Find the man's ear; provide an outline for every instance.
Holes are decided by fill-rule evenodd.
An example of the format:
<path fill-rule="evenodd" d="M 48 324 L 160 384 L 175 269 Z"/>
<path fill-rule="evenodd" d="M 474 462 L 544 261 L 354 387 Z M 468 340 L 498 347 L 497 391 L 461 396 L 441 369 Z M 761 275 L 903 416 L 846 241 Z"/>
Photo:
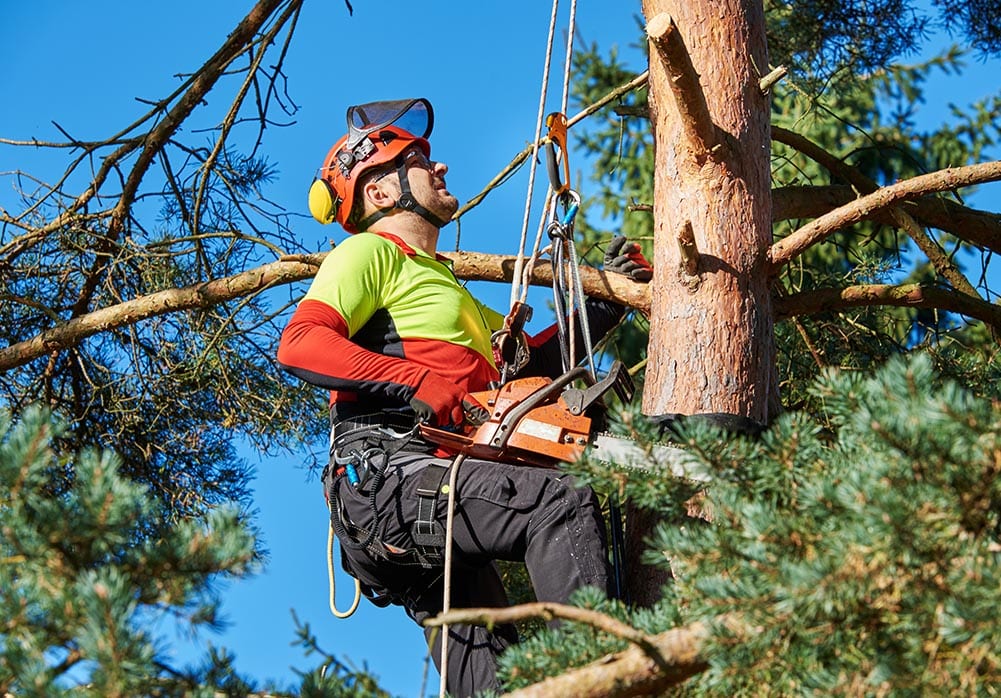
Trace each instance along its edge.
<path fill-rule="evenodd" d="M 362 196 L 370 203 L 378 209 L 382 209 L 390 207 L 396 204 L 396 197 L 389 191 L 389 187 L 383 185 L 382 181 L 375 181 L 374 180 L 366 183 L 362 188 Z"/>

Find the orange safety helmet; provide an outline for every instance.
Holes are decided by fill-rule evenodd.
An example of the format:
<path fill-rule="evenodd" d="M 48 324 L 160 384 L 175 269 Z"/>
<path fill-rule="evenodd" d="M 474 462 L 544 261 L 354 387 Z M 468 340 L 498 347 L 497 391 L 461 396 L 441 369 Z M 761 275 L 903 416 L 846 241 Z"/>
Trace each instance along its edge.
<path fill-rule="evenodd" d="M 310 212 L 318 222 L 326 224 L 336 220 L 349 234 L 358 232 L 357 227 L 348 222 L 354 203 L 357 183 L 364 173 L 379 166 L 396 161 L 411 145 L 417 145 L 426 157 L 430 158 L 430 145 L 427 139 L 433 129 L 433 111 L 429 100 L 417 99 L 376 102 L 349 107 L 347 114 L 348 133 L 337 141 L 326 156 L 318 176 L 311 185 L 308 198 Z M 402 179 L 406 177 L 405 167 L 400 166 Z M 409 182 L 405 182 L 405 193 L 409 195 Z M 398 204 L 400 208 L 415 208 Z"/>

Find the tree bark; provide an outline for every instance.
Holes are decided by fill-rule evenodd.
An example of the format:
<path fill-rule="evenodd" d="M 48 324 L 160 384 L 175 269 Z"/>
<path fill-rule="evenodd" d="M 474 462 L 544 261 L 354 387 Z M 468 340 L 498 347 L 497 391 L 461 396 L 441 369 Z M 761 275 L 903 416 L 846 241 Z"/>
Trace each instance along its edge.
<path fill-rule="evenodd" d="M 769 101 L 759 88 L 760 73 L 768 67 L 762 3 L 737 0 L 644 0 L 643 9 L 652 43 L 649 82 L 652 125 L 655 137 L 655 273 L 651 297 L 651 325 L 643 408 L 647 415 L 724 413 L 766 423 L 778 407 L 772 308 L 767 270 L 771 231 Z M 684 254 L 679 240 L 695 238 L 694 264 L 690 242 Z"/>

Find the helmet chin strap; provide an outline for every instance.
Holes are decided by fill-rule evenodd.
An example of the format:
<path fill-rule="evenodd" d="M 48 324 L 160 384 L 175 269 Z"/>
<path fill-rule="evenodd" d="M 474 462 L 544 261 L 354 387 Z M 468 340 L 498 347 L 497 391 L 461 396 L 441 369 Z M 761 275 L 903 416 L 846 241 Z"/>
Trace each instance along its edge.
<path fill-rule="evenodd" d="M 407 166 L 401 157 L 397 157 L 397 171 L 399 178 L 401 190 L 401 194 L 396 203 L 392 206 L 380 209 L 372 213 L 357 224 L 359 231 L 367 228 L 373 223 L 388 215 L 398 209 L 412 212 L 418 215 L 439 229 L 445 226 L 449 221 L 443 220 L 418 203 L 412 192 L 407 171 Z"/>

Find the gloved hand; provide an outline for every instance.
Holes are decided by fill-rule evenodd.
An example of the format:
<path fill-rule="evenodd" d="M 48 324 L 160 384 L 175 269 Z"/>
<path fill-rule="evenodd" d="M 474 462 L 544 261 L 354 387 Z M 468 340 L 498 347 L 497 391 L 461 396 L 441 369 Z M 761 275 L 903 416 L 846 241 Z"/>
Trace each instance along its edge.
<path fill-rule="evenodd" d="M 460 426 L 467 424 L 476 426 L 485 422 L 489 417 L 488 411 L 468 393 L 454 383 L 432 372 L 428 371 L 420 382 L 414 395 L 409 402 L 421 422 L 437 427 Z"/>
<path fill-rule="evenodd" d="M 638 243 L 628 243 L 625 236 L 615 236 L 607 246 L 604 258 L 604 270 L 625 275 L 636 281 L 647 282 L 651 280 L 653 273 L 652 266 L 643 254 Z"/>

